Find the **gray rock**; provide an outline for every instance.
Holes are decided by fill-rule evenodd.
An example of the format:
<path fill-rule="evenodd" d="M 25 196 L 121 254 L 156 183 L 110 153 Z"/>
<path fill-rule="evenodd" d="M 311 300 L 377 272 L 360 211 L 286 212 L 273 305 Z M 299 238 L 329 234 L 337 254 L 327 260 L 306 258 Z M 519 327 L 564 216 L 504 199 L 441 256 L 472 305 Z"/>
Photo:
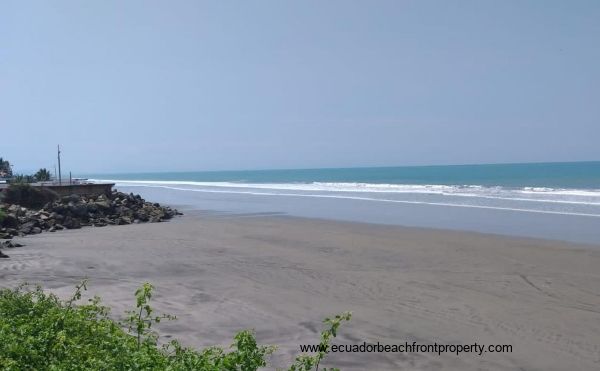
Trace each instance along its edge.
<path fill-rule="evenodd" d="M 37 222 L 38 221 L 31 221 L 23 223 L 19 227 L 19 232 L 26 234 L 27 234 L 31 233 L 32 229 L 38 225 Z"/>
<path fill-rule="evenodd" d="M 7 213 L 4 217 L 1 223 L 0 222 L 0 226 L 5 227 L 14 228 L 18 227 L 19 221 L 18 223 L 18 218 L 13 214 Z"/>
<path fill-rule="evenodd" d="M 87 216 L 88 212 L 86 204 L 75 204 L 77 205 L 69 206 L 69 210 L 73 216 L 79 217 L 79 218 Z"/>
<path fill-rule="evenodd" d="M 18 230 L 13 228 L 5 228 L 5 233 L 6 233 L 12 236 L 15 236 L 19 234 Z"/>
<path fill-rule="evenodd" d="M 94 204 L 97 210 L 106 211 L 110 210 L 111 206 L 111 204 L 109 201 L 105 200 L 98 200 L 100 201 L 96 201 Z"/>
<path fill-rule="evenodd" d="M 0 247 L 5 248 L 15 248 L 24 246 L 22 244 L 11 241 L 2 241 L 4 242 L 0 243 Z"/>
<path fill-rule="evenodd" d="M 73 194 L 74 195 L 65 196 L 61 198 L 61 200 L 62 202 L 67 204 L 72 203 L 79 203 L 81 200 L 80 196 Z"/>
<path fill-rule="evenodd" d="M 40 210 L 31 210 L 15 205 L 2 205 L 7 216 L 0 226 L 0 238 L 9 239 L 17 235 L 21 236 L 34 233 L 40 233 L 44 230 L 52 232 L 66 228 L 75 229 L 87 226 L 125 225 L 133 223 L 152 222 L 159 222 L 167 220 L 176 215 L 182 215 L 177 210 L 154 203 L 146 202 L 141 196 L 114 191 L 109 195 L 102 195 L 95 197 L 72 195 L 48 203 Z"/>
<path fill-rule="evenodd" d="M 71 217 L 66 217 L 63 223 L 63 226 L 68 229 L 77 229 L 81 228 L 81 223 L 79 220 L 79 219 Z"/>

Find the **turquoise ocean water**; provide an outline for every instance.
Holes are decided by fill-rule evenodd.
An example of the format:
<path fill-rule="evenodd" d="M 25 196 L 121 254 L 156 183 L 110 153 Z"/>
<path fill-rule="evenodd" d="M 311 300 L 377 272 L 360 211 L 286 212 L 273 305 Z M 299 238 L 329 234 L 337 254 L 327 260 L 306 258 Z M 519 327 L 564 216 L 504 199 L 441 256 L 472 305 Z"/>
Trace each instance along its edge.
<path fill-rule="evenodd" d="M 569 163 L 549 163 L 351 168 L 238 171 L 138 173 L 118 174 L 91 174 L 83 176 L 95 181 L 112 181 L 122 190 L 140 193 L 150 199 L 198 209 L 234 213 L 275 213 L 377 223 L 460 229 L 572 240 L 587 242 L 600 242 L 600 162 L 573 162 Z"/>
<path fill-rule="evenodd" d="M 473 165 L 382 167 L 350 168 L 302 169 L 232 171 L 140 173 L 102 174 L 87 175 L 93 178 L 106 178 L 124 180 L 190 181 L 205 182 L 264 183 L 297 184 L 308 184 L 316 182 L 345 183 L 432 185 L 465 185 L 496 186 L 516 188 L 531 187 L 539 187 L 575 189 L 600 189 L 600 161 L 594 162 L 501 164 Z"/>

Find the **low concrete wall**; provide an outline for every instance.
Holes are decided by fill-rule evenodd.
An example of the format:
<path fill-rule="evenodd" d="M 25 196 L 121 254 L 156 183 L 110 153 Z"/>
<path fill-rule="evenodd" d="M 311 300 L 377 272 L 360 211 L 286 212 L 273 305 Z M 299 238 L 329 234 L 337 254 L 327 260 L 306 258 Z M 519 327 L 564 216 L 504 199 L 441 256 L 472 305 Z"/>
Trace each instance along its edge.
<path fill-rule="evenodd" d="M 107 195 L 111 193 L 114 183 L 104 183 L 100 184 L 77 184 L 55 185 L 32 185 L 46 188 L 56 192 L 60 197 L 75 194 L 89 196 L 97 196 L 102 194 Z"/>

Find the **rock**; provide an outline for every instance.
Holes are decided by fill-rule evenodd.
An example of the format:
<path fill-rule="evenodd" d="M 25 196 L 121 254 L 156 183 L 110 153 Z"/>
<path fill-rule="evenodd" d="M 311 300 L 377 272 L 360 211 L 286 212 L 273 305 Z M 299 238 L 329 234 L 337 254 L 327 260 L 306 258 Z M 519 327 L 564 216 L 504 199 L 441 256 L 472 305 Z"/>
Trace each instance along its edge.
<path fill-rule="evenodd" d="M 25 223 L 24 223 L 19 226 L 19 232 L 26 234 L 30 234 L 33 228 L 37 227 L 37 221 L 30 221 Z"/>
<path fill-rule="evenodd" d="M 56 221 L 54 222 L 60 223 L 64 220 L 64 216 L 60 214 L 53 212 L 50 217 L 52 219 Z"/>
<path fill-rule="evenodd" d="M 145 222 L 149 220 L 149 217 L 145 210 L 139 210 L 134 214 L 135 218 L 142 222 Z"/>
<path fill-rule="evenodd" d="M 80 217 L 78 218 L 86 217 L 88 213 L 87 209 L 87 205 L 83 204 L 77 204 L 75 205 L 69 206 L 69 210 L 73 216 Z"/>
<path fill-rule="evenodd" d="M 0 258 L 9 258 L 9 256 L 2 253 L 2 251 L 0 251 Z"/>
<path fill-rule="evenodd" d="M 111 208 L 111 204 L 109 201 L 103 200 L 99 200 L 101 201 L 96 201 L 94 204 L 97 210 L 107 211 L 108 210 Z"/>
<path fill-rule="evenodd" d="M 12 236 L 17 236 L 19 233 L 17 229 L 11 228 L 5 228 L 4 233 L 6 233 Z"/>
<path fill-rule="evenodd" d="M 15 248 L 24 246 L 22 244 L 10 241 L 5 241 L 1 243 L 0 242 L 0 247 L 5 248 Z"/>
<path fill-rule="evenodd" d="M 63 223 L 63 226 L 68 229 L 77 229 L 81 228 L 81 224 L 79 220 L 79 219 L 71 217 L 66 217 Z"/>
<path fill-rule="evenodd" d="M 65 196 L 61 198 L 62 203 L 66 203 L 67 204 L 71 203 L 75 204 L 80 202 L 81 200 L 80 196 L 73 194 L 74 195 Z"/>
<path fill-rule="evenodd" d="M 6 213 L 0 224 L 0 226 L 4 227 L 17 228 L 19 223 L 17 217 L 13 214 L 8 213 L 7 215 Z"/>
<path fill-rule="evenodd" d="M 21 209 L 20 206 L 16 205 L 11 205 L 8 209 L 9 213 L 11 213 L 15 214 L 19 213 Z"/>
<path fill-rule="evenodd" d="M 176 210 L 154 203 L 146 202 L 140 195 L 126 194 L 116 191 L 108 195 L 101 195 L 95 197 L 72 195 L 46 203 L 41 210 L 32 210 L 15 205 L 4 204 L 0 205 L 6 216 L 0 226 L 0 238 L 9 239 L 13 236 L 40 233 L 45 230 L 52 232 L 64 229 L 77 229 L 83 226 L 93 226 L 102 227 L 108 225 L 125 225 L 133 223 L 152 222 L 159 222 L 167 220 L 177 215 L 183 215 Z"/>
<path fill-rule="evenodd" d="M 61 215 L 66 215 L 68 211 L 68 207 L 66 205 L 60 204 L 55 204 L 54 206 L 53 204 L 52 211 L 55 213 Z"/>

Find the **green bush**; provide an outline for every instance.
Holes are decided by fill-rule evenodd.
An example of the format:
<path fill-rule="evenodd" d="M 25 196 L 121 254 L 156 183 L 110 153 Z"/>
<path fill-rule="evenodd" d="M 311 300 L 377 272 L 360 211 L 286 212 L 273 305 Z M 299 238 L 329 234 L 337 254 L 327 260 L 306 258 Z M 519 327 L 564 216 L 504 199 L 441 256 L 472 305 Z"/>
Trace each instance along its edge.
<path fill-rule="evenodd" d="M 51 177 L 51 175 L 49 171 L 45 168 L 40 168 L 33 176 L 36 181 L 49 181 Z"/>
<path fill-rule="evenodd" d="M 8 182 L 11 184 L 23 184 L 32 183 L 36 181 L 35 177 L 31 175 L 17 174 L 11 177 Z"/>
<path fill-rule="evenodd" d="M 11 166 L 9 161 L 5 160 L 1 157 L 0 158 L 0 177 L 8 177 L 12 176 L 12 171 Z"/>
<path fill-rule="evenodd" d="M 46 204 L 58 198 L 58 195 L 54 192 L 46 188 L 40 187 L 34 187 L 28 184 L 20 183 L 10 184 L 5 191 L 4 202 L 11 204 L 15 204 L 30 208 L 40 208 Z"/>
<path fill-rule="evenodd" d="M 39 287 L 32 289 L 26 285 L 13 289 L 0 289 L 0 369 L 5 370 L 213 370 L 256 370 L 267 365 L 267 359 L 276 347 L 258 345 L 253 333 L 249 330 L 238 332 L 229 351 L 219 347 L 198 350 L 182 347 L 176 340 L 162 346 L 158 346 L 158 334 L 152 330 L 152 326 L 164 319 L 170 320 L 175 318 L 168 315 L 155 315 L 149 304 L 152 293 L 152 285 L 144 284 L 136 293 L 136 309 L 128 312 L 128 316 L 124 323 L 117 323 L 108 317 L 109 309 L 101 305 L 98 297 L 91 299 L 84 305 L 75 305 L 85 287 L 85 280 L 69 301 L 62 301 L 52 294 L 46 294 Z M 309 370 L 318 369 L 318 364 L 326 353 L 319 353 L 313 356 L 303 355 L 298 357 L 290 370 Z M 350 314 L 346 313 L 328 322 L 330 327 L 322 333 L 321 344 L 328 345 L 340 322 L 350 318 Z"/>

